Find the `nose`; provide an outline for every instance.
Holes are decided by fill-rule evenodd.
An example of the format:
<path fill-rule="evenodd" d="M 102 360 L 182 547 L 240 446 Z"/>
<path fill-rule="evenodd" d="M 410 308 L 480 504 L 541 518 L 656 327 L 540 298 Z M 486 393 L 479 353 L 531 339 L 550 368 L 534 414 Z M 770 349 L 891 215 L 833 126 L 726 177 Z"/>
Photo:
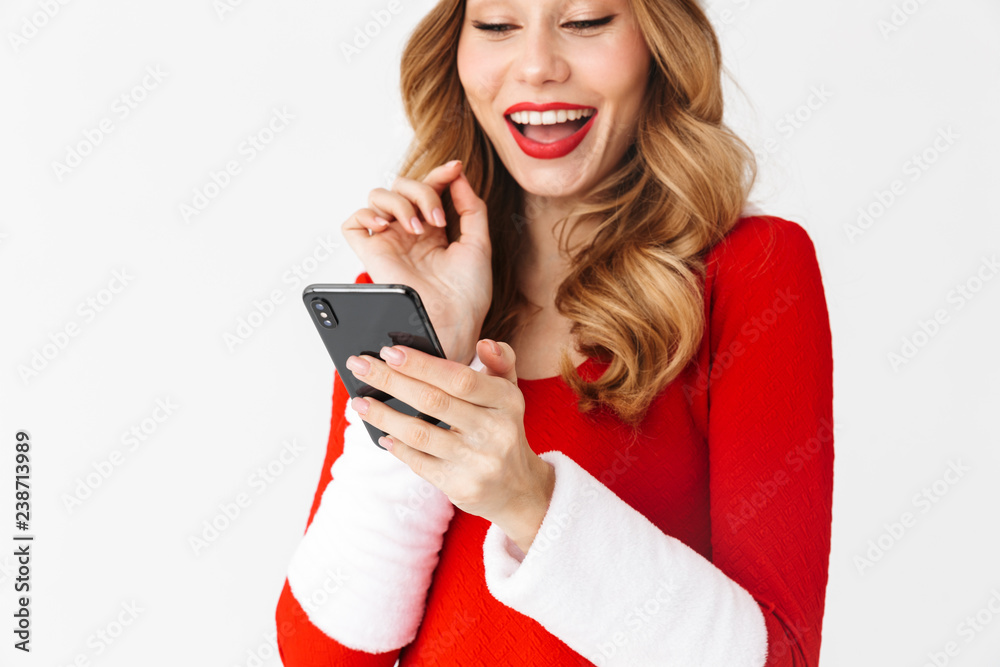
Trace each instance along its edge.
<path fill-rule="evenodd" d="M 570 68 L 568 62 L 561 51 L 558 34 L 536 25 L 525 28 L 519 45 L 520 49 L 514 65 L 514 71 L 519 82 L 533 86 L 539 86 L 548 82 L 564 82 L 569 75 Z"/>

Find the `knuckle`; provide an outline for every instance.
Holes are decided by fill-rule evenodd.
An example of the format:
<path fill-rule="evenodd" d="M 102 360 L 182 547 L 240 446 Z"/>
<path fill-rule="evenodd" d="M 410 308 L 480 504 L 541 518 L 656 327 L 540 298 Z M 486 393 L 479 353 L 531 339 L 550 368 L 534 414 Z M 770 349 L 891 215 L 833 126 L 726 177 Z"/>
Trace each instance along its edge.
<path fill-rule="evenodd" d="M 421 391 L 419 398 L 419 405 L 422 412 L 433 415 L 442 414 L 447 411 L 450 404 L 450 397 L 446 392 L 434 387 L 427 387 Z"/>
<path fill-rule="evenodd" d="M 480 374 L 470 368 L 464 368 L 454 376 L 452 387 L 456 396 L 466 396 L 472 394 L 479 385 L 480 379 Z"/>
<path fill-rule="evenodd" d="M 379 364 L 369 361 L 370 367 L 369 374 L 364 378 L 364 382 L 389 394 L 392 395 L 395 384 L 392 378 L 392 374 L 385 371 Z"/>
<path fill-rule="evenodd" d="M 406 429 L 403 441 L 418 449 L 422 449 L 428 445 L 430 440 L 430 435 L 429 428 L 423 423 L 409 425 Z"/>

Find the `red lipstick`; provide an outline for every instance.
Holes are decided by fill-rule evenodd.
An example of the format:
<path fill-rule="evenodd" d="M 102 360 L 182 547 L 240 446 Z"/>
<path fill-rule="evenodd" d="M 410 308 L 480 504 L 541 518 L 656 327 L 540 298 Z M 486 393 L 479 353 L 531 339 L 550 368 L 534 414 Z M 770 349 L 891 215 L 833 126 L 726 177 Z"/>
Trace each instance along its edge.
<path fill-rule="evenodd" d="M 504 114 L 508 126 L 515 140 L 524 153 L 531 157 L 538 159 L 555 159 L 563 157 L 572 152 L 583 140 L 593 125 L 593 121 L 597 114 L 597 109 L 576 132 L 569 136 L 551 143 L 544 143 L 535 141 L 525 136 L 509 118 L 510 114 L 520 111 L 534 111 L 538 112 L 549 111 L 583 109 L 593 109 L 593 107 L 558 102 L 539 104 L 525 102 L 512 105 Z"/>

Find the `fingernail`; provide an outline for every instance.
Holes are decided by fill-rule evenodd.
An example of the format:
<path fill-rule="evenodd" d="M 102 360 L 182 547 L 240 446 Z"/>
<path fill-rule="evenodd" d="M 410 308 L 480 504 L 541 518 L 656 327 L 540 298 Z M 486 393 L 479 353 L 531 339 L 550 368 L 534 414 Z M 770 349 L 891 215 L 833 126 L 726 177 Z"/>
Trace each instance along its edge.
<path fill-rule="evenodd" d="M 494 355 L 499 356 L 502 354 L 501 348 L 499 347 L 498 343 L 490 339 L 486 339 L 490 347 L 490 348 Z"/>
<path fill-rule="evenodd" d="M 453 160 L 446 164 L 449 168 L 450 168 L 455 166 L 461 163 L 461 160 Z"/>
<path fill-rule="evenodd" d="M 369 409 L 368 401 L 359 397 L 354 397 L 351 402 L 351 406 L 358 414 L 362 415 L 366 415 Z"/>
<path fill-rule="evenodd" d="M 439 206 L 432 211 L 432 217 L 433 219 L 439 227 L 443 227 L 446 225 L 446 221 L 445 216 L 443 211 Z"/>
<path fill-rule="evenodd" d="M 349 370 L 353 371 L 356 376 L 364 376 L 370 371 L 370 365 L 368 361 L 352 355 L 346 360 L 346 365 Z"/>
<path fill-rule="evenodd" d="M 413 217 L 411 220 L 411 225 L 414 230 L 417 234 L 421 234 L 424 230 L 422 225 L 417 217 Z"/>
<path fill-rule="evenodd" d="M 379 226 L 383 226 L 383 227 L 389 224 L 388 221 L 380 217 L 376 216 L 374 220 Z"/>
<path fill-rule="evenodd" d="M 380 357 L 385 360 L 388 364 L 397 366 L 402 364 L 405 360 L 405 355 L 402 351 L 392 347 L 383 346 L 380 351 Z"/>
<path fill-rule="evenodd" d="M 391 452 L 394 444 L 391 438 L 385 436 L 381 436 L 377 442 L 387 450 Z"/>

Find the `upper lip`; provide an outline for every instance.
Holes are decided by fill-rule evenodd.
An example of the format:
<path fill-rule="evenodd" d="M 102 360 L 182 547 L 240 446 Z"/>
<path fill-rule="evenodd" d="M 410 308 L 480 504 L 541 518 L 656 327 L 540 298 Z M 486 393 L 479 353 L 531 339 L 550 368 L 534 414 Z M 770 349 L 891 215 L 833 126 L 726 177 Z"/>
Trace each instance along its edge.
<path fill-rule="evenodd" d="M 504 116 L 508 116 L 513 113 L 521 111 L 532 111 L 541 112 L 553 110 L 593 109 L 594 108 L 586 105 L 558 102 L 541 103 L 522 102 L 514 105 L 509 108 L 504 112 Z"/>

